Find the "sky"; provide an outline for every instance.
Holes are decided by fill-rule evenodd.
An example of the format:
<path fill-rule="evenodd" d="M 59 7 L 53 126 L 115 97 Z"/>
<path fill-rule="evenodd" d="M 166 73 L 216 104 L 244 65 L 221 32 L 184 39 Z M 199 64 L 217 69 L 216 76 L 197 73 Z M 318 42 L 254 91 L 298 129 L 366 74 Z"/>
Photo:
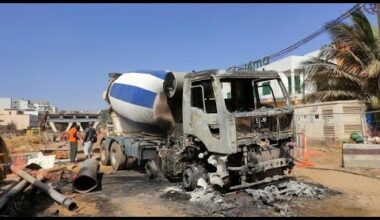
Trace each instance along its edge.
<path fill-rule="evenodd" d="M 59 110 L 80 110 L 95 111 L 108 107 L 102 96 L 108 84 L 108 72 L 124 72 L 142 69 L 180 71 L 203 70 L 213 68 L 225 69 L 232 65 L 238 65 L 262 58 L 285 48 L 310 34 L 353 7 L 354 3 L 346 4 L 258 4 L 253 4 L 0 4 L 0 97 L 22 98 L 32 100 L 46 100 L 57 106 Z M 287 55 L 301 55 L 314 51 L 331 40 L 326 33 L 309 42 Z M 368 15 L 372 23 L 377 26 L 376 15 Z"/>

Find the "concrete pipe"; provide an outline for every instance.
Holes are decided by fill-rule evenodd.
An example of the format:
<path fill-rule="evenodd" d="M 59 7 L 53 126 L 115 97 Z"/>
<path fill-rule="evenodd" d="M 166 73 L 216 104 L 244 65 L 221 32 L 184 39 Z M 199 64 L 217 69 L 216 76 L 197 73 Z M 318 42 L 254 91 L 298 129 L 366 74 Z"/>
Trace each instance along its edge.
<path fill-rule="evenodd" d="M 99 162 L 95 159 L 87 159 L 82 163 L 81 168 L 76 176 L 76 177 L 73 182 L 73 187 L 76 192 L 82 193 L 86 193 L 91 191 L 95 189 L 98 185 L 98 178 L 97 180 L 98 172 L 100 167 Z"/>

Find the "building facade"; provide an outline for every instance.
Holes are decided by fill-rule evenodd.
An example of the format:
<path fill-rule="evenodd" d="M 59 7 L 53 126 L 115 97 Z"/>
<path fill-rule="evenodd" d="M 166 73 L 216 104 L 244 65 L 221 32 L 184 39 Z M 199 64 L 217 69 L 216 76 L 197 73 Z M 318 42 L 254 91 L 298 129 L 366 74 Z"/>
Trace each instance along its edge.
<path fill-rule="evenodd" d="M 16 125 L 16 129 L 19 130 L 27 129 L 29 128 L 38 127 L 38 116 L 25 114 L 22 111 L 9 109 L 0 109 L 0 125 L 2 126 L 6 126 L 9 124 L 13 123 Z"/>
<path fill-rule="evenodd" d="M 303 62 L 309 59 L 318 55 L 319 49 L 310 53 L 306 54 L 302 56 L 289 56 L 277 61 L 261 67 L 262 69 L 269 70 L 273 70 L 278 72 L 282 81 L 283 82 L 290 97 L 292 101 L 297 101 L 302 99 L 307 94 L 313 92 L 313 88 L 302 88 L 302 85 L 305 79 L 305 72 Z M 270 82 L 266 83 L 271 85 L 270 86 L 276 99 L 279 101 L 283 99 L 280 87 L 276 82 Z M 272 93 L 265 83 L 264 83 L 261 90 L 259 92 L 262 98 L 272 99 Z"/>
<path fill-rule="evenodd" d="M 343 101 L 339 101 L 323 102 L 303 105 L 295 106 L 294 117 L 294 123 L 296 134 L 304 134 L 307 138 L 309 143 L 314 143 L 323 141 L 327 142 L 331 141 L 335 142 L 340 141 L 349 141 L 352 133 L 356 132 L 362 135 L 366 135 L 366 119 L 364 113 L 366 109 L 364 102 L 356 100 L 347 100 Z"/>
<path fill-rule="evenodd" d="M 0 109 L 11 109 L 12 107 L 12 100 L 13 99 L 9 98 L 0 97 Z"/>
<path fill-rule="evenodd" d="M 34 109 L 39 112 L 43 112 L 48 111 L 52 113 L 56 113 L 57 112 L 57 108 L 49 103 L 50 102 L 44 101 L 30 101 L 30 108 Z"/>
<path fill-rule="evenodd" d="M 21 99 L 4 98 L 0 98 L 0 109 L 10 109 L 23 111 L 26 115 L 27 114 L 37 115 L 42 113 L 48 111 L 52 113 L 56 113 L 57 111 L 57 107 L 53 105 L 52 105 L 47 101 L 32 101 Z"/>

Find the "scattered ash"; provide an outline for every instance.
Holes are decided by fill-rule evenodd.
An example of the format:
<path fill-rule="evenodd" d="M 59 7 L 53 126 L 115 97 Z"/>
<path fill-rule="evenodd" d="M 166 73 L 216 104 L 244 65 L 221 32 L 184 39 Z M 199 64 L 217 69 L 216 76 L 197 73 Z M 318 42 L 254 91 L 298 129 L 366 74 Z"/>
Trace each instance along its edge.
<path fill-rule="evenodd" d="M 30 209 L 31 205 L 31 201 L 35 192 L 34 189 L 32 193 L 20 193 L 9 200 L 0 211 L 0 216 L 3 217 L 25 217 L 30 215 L 31 214 Z"/>
<path fill-rule="evenodd" d="M 262 189 L 245 189 L 245 192 L 251 195 L 255 203 L 264 204 L 264 205 L 273 207 L 274 210 L 282 216 L 292 216 L 291 209 L 289 205 L 291 200 L 295 198 L 305 199 L 320 200 L 325 199 L 326 196 L 339 193 L 326 188 L 321 185 L 303 182 L 294 180 L 290 180 L 279 184 L 275 184 L 267 186 Z"/>
<path fill-rule="evenodd" d="M 206 186 L 203 184 L 189 193 L 180 187 L 167 187 L 161 197 L 172 201 L 179 201 L 188 202 L 198 210 L 194 215 L 197 216 L 248 216 L 295 216 L 291 209 L 295 207 L 291 201 L 295 199 L 319 200 L 324 199 L 329 195 L 340 194 L 338 192 L 328 189 L 321 185 L 303 182 L 296 180 L 289 180 L 267 185 L 257 189 L 247 189 L 224 194 L 217 190 L 215 190 L 209 185 Z"/>
<path fill-rule="evenodd" d="M 165 189 L 163 194 L 159 197 L 166 199 L 170 201 L 186 201 L 190 200 L 191 197 L 190 194 L 178 187 L 169 187 Z"/>

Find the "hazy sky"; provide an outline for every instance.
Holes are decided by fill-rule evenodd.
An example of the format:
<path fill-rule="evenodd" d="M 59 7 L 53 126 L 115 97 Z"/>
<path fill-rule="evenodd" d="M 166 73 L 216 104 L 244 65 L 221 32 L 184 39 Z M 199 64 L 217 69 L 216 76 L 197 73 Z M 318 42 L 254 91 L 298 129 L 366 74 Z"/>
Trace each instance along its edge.
<path fill-rule="evenodd" d="M 62 110 L 89 110 L 94 111 L 106 107 L 106 103 L 102 98 L 102 93 L 107 88 L 108 72 L 123 72 L 140 69 L 183 71 L 200 70 L 212 68 L 225 68 L 261 58 L 285 48 L 318 29 L 324 24 L 350 9 L 355 4 L 0 4 L 0 97 L 48 100 Z M 324 34 L 288 55 L 301 55 L 312 51 L 329 42 L 328 34 Z M 368 15 L 376 27 L 376 15 Z"/>

